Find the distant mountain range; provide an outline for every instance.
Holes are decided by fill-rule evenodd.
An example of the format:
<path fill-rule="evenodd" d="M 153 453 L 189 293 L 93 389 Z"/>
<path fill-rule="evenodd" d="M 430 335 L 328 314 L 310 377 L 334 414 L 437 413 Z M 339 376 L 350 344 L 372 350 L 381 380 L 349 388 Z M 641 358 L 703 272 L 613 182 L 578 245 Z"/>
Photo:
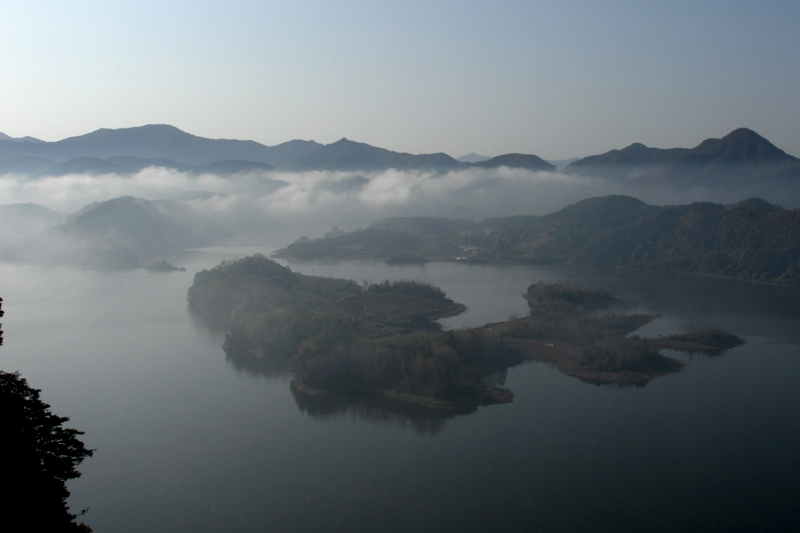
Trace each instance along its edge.
<path fill-rule="evenodd" d="M 786 153 L 752 130 L 740 128 L 719 139 L 707 139 L 694 148 L 658 149 L 635 143 L 625 148 L 583 158 L 573 162 L 566 167 L 565 172 L 593 176 L 645 185 L 736 185 L 765 179 L 790 182 L 800 181 L 800 160 Z"/>
<path fill-rule="evenodd" d="M 128 174 L 153 166 L 198 174 L 205 173 L 230 174 L 248 171 L 282 170 L 289 171 L 324 170 L 349 171 L 377 171 L 389 169 L 446 171 L 471 167 L 492 168 L 502 166 L 549 171 L 556 170 L 553 165 L 532 154 L 507 154 L 491 158 L 472 153 L 457 160 L 443 153 L 417 155 L 397 152 L 345 139 L 325 145 L 313 141 L 293 140 L 274 146 L 268 146 L 252 141 L 204 138 L 187 133 L 169 125 L 148 125 L 139 127 L 116 129 L 104 129 L 54 142 L 46 142 L 31 137 L 13 138 L 0 132 L 0 174 L 16 173 L 32 176 L 57 176 L 75 173 L 103 174 L 107 173 Z"/>
<path fill-rule="evenodd" d="M 10 141 L 15 142 L 29 142 L 40 143 L 44 141 L 28 136 L 19 138 L 11 137 L 3 133 L 0 133 L 0 140 Z"/>
<path fill-rule="evenodd" d="M 77 173 L 130 175 L 148 167 L 160 167 L 195 174 L 211 173 L 229 175 L 247 172 L 324 170 L 358 172 L 370 172 L 390 169 L 431 171 L 439 173 L 469 168 L 484 169 L 507 167 L 549 172 L 561 169 L 564 173 L 602 179 L 598 190 L 627 194 L 658 203 L 672 197 L 688 199 L 712 199 L 725 202 L 753 196 L 760 196 L 789 205 L 800 205 L 800 160 L 786 153 L 753 131 L 745 128 L 738 129 L 719 139 L 707 139 L 694 148 L 653 149 L 640 143 L 579 159 L 548 162 L 533 154 L 506 154 L 490 158 L 472 153 L 457 160 L 443 153 L 417 155 L 397 152 L 345 139 L 325 145 L 312 141 L 295 140 L 269 147 L 253 141 L 202 138 L 168 125 L 148 125 L 134 128 L 105 129 L 55 142 L 46 142 L 29 137 L 15 138 L 0 134 L 0 174 L 14 173 L 30 177 L 63 175 Z M 478 186 L 488 186 L 484 179 Z"/>
<path fill-rule="evenodd" d="M 311 141 L 294 140 L 271 147 L 252 141 L 209 139 L 189 134 L 169 125 L 147 125 L 139 127 L 119 129 L 101 129 L 91 133 L 54 142 L 44 142 L 29 138 L 14 139 L 4 135 L 0 136 L 0 173 L 20 173 L 58 175 L 74 172 L 104 173 L 108 172 L 131 173 L 149 166 L 158 166 L 193 172 L 223 172 L 278 169 L 290 171 L 317 170 L 372 171 L 391 168 L 405 169 L 447 170 L 469 166 L 443 153 L 416 155 L 396 152 L 345 139 L 326 145 Z"/>

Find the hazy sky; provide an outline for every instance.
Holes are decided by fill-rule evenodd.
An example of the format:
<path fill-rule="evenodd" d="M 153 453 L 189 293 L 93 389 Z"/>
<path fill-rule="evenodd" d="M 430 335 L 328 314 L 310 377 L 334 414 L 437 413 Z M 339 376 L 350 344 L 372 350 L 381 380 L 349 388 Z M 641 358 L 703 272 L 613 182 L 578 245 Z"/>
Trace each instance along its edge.
<path fill-rule="evenodd" d="M 488 155 L 522 151 L 553 159 L 596 154 L 638 141 L 654 147 L 690 147 L 741 126 L 752 128 L 792 155 L 800 155 L 800 1 L 720 1 L 427 1 L 383 2 L 348 0 L 241 1 L 29 1 L 0 4 L 0 132 L 52 141 L 97 130 L 164 122 L 204 137 L 252 139 L 271 146 L 295 138 L 329 143 L 344 137 L 399 151 L 418 153 L 444 151 L 456 157 L 472 151 Z"/>

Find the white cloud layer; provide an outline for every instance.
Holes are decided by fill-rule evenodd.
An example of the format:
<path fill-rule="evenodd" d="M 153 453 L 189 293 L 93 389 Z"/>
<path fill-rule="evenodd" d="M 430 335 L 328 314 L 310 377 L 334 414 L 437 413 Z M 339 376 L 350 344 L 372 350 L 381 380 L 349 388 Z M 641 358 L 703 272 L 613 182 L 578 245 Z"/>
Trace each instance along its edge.
<path fill-rule="evenodd" d="M 152 167 L 129 176 L 74 174 L 34 179 L 12 174 L 0 176 L 0 204 L 35 203 L 66 213 L 75 212 L 88 204 L 123 196 L 134 196 L 152 200 L 163 199 L 186 200 L 217 213 L 234 210 L 246 204 L 268 215 L 318 215 L 318 212 L 391 210 L 408 210 L 410 214 L 433 214 L 434 205 L 441 203 L 450 205 L 450 210 L 463 210 L 477 216 L 496 216 L 504 214 L 524 214 L 557 208 L 561 202 L 549 203 L 548 199 L 557 191 L 574 199 L 595 188 L 591 180 L 555 173 L 532 172 L 520 169 L 472 169 L 439 174 L 428 172 L 391 170 L 360 175 L 342 172 L 319 171 L 300 173 L 255 173 L 231 176 L 205 174 L 197 176 L 167 169 Z M 274 180 L 287 182 L 279 188 Z M 499 211 L 494 207 L 503 204 Z"/>
<path fill-rule="evenodd" d="M 480 220 L 491 217 L 549 213 L 588 197 L 625 193 L 621 185 L 594 178 L 556 172 L 534 172 L 523 169 L 502 167 L 495 169 L 472 168 L 443 173 L 392 170 L 359 174 L 349 172 L 315 171 L 297 173 L 257 172 L 232 175 L 192 174 L 152 166 L 130 176 L 74 174 L 56 177 L 30 178 L 20 175 L 0 175 L 0 205 L 29 202 L 42 205 L 65 214 L 73 213 L 89 204 L 123 196 L 141 197 L 147 200 L 175 200 L 182 201 L 235 231 L 260 231 L 264 229 L 293 229 L 292 233 L 337 225 L 345 229 L 353 229 L 385 216 L 434 216 Z M 757 191 L 732 191 L 729 198 L 718 193 L 701 189 L 686 189 L 679 192 L 641 188 L 634 195 L 650 203 L 686 203 L 699 200 L 730 202 L 756 195 Z"/>

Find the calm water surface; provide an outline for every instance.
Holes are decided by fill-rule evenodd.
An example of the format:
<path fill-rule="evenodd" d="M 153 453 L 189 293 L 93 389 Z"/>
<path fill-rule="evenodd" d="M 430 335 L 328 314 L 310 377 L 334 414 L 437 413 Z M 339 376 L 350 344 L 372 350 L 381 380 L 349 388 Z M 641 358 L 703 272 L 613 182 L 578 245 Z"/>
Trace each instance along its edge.
<path fill-rule="evenodd" d="M 646 336 L 680 331 L 690 325 L 718 325 L 746 338 L 747 344 L 717 357 L 693 356 L 684 372 L 656 379 L 641 389 L 591 385 L 563 375 L 543 364 L 526 364 L 509 370 L 505 386 L 516 392 L 514 403 L 483 408 L 472 414 L 440 419 L 364 404 L 308 405 L 291 395 L 288 374 L 251 374 L 225 361 L 221 337 L 193 319 L 186 310 L 186 294 L 194 273 L 244 251 L 217 249 L 181 258 L 187 273 L 99 272 L 0 264 L 0 296 L 4 297 L 6 343 L 0 350 L 0 369 L 20 371 L 59 415 L 71 416 L 70 425 L 85 431 L 84 441 L 97 452 L 80 466 L 84 476 L 70 483 L 72 512 L 90 508 L 83 519 L 98 532 L 319 531 L 799 531 L 800 522 L 800 293 L 787 289 L 722 280 L 675 275 L 566 269 L 435 264 L 395 267 L 366 263 L 290 264 L 298 272 L 376 282 L 385 279 L 422 279 L 440 286 L 470 310 L 443 323 L 451 328 L 481 325 L 527 311 L 521 295 L 533 281 L 568 279 L 575 284 L 603 286 L 622 299 L 617 311 L 664 314 L 638 333 Z"/>

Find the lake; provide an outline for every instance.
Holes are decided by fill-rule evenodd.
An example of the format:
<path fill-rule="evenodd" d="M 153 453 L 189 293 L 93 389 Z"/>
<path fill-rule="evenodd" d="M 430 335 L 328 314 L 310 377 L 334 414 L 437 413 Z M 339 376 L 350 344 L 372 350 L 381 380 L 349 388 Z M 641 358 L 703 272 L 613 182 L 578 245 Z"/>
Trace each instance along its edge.
<path fill-rule="evenodd" d="M 309 403 L 291 393 L 288 373 L 250 373 L 225 359 L 220 332 L 211 331 L 187 312 L 186 294 L 195 272 L 256 249 L 205 249 L 170 260 L 187 267 L 187 272 L 91 272 L 66 268 L 1 264 L 5 344 L 0 350 L 0 369 L 20 372 L 57 414 L 72 418 L 67 425 L 85 431 L 84 442 L 97 451 L 78 468 L 84 476 L 69 483 L 71 511 L 90 510 L 81 518 L 98 532 L 391 531 L 799 531 L 800 520 L 800 290 L 704 277 L 570 268 L 447 264 L 393 266 L 365 263 L 287 263 L 297 272 L 375 282 L 385 279 L 417 279 L 433 283 L 470 309 L 464 314 L 441 321 L 448 328 L 475 326 L 527 312 L 521 295 L 532 282 L 568 279 L 574 284 L 600 286 L 622 299 L 614 311 L 664 314 L 636 333 L 645 336 L 679 332 L 690 326 L 720 326 L 743 337 L 748 343 L 716 357 L 669 353 L 690 363 L 682 372 L 655 379 L 642 388 L 593 385 L 565 376 L 545 364 L 529 363 L 508 370 L 504 385 L 515 393 L 514 403 L 483 407 L 473 414 L 444 417 L 379 405 L 347 402 Z"/>

